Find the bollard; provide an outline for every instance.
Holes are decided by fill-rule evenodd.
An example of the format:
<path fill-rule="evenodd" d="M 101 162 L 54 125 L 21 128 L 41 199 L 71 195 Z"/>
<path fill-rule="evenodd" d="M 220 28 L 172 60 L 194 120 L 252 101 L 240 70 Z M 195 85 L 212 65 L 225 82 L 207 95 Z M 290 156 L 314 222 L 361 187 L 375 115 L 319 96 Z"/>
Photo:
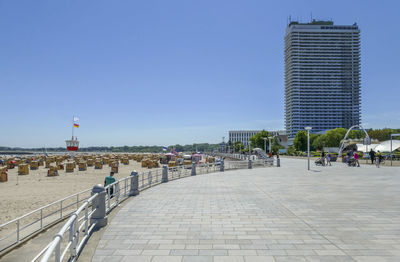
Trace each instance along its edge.
<path fill-rule="evenodd" d="M 107 224 L 108 219 L 106 215 L 106 192 L 105 187 L 100 184 L 96 185 L 92 188 L 92 195 L 98 193 L 98 197 L 96 197 L 93 201 L 92 206 L 92 210 L 95 210 L 91 218 L 91 223 L 93 223 L 97 220 L 96 228 L 100 228 L 106 226 Z"/>
<path fill-rule="evenodd" d="M 131 196 L 135 196 L 139 194 L 139 176 L 137 171 L 135 169 L 132 173 L 131 171 L 130 183 L 131 181 L 131 186 L 129 194 Z"/>
<path fill-rule="evenodd" d="M 164 183 L 168 182 L 168 166 L 164 165 L 163 164 L 162 177 L 162 183 Z"/>
<path fill-rule="evenodd" d="M 196 164 L 194 161 L 192 164 L 191 172 L 191 176 L 196 176 Z"/>
<path fill-rule="evenodd" d="M 252 161 L 250 158 L 248 161 L 248 169 L 252 169 Z"/>
<path fill-rule="evenodd" d="M 280 167 L 280 158 L 277 158 L 277 167 Z"/>
<path fill-rule="evenodd" d="M 224 172 L 224 159 L 222 159 L 220 163 L 220 172 Z"/>

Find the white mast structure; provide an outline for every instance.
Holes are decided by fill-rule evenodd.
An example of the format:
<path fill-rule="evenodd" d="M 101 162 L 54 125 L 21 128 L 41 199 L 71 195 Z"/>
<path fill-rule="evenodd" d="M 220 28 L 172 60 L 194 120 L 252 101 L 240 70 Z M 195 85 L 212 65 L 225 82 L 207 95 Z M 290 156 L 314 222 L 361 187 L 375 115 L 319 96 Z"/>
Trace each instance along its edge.
<path fill-rule="evenodd" d="M 76 136 L 74 136 L 74 128 L 79 126 L 78 121 L 79 123 L 79 118 L 74 116 L 73 115 L 72 126 L 72 136 L 71 140 L 65 140 L 67 149 L 69 151 L 72 158 L 74 157 L 76 151 L 78 151 L 79 145 L 79 141 L 78 141 Z"/>

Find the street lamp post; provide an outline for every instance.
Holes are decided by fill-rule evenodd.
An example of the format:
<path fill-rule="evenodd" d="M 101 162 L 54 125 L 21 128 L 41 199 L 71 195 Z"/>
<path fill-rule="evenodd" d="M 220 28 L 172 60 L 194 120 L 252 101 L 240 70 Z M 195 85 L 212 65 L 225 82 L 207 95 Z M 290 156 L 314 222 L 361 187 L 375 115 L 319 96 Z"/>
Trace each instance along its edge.
<path fill-rule="evenodd" d="M 264 149 L 265 153 L 267 153 L 266 148 L 266 141 L 268 138 L 267 137 L 263 137 L 264 143 Z"/>
<path fill-rule="evenodd" d="M 249 156 L 249 160 L 251 155 L 251 150 L 250 139 L 248 142 Z"/>
<path fill-rule="evenodd" d="M 307 130 L 307 148 L 308 164 L 308 170 L 310 170 L 310 137 L 309 133 L 312 128 L 312 127 L 307 126 L 306 128 L 305 126 L 305 130 Z"/>
<path fill-rule="evenodd" d="M 390 154 L 391 158 L 391 167 L 392 165 L 392 160 L 393 156 L 392 143 L 393 137 L 399 137 L 400 135 L 400 134 L 391 134 L 391 144 L 390 142 L 391 156 Z"/>
<path fill-rule="evenodd" d="M 271 144 L 271 140 L 275 137 L 268 137 L 269 141 L 269 153 L 273 152 L 272 151 Z"/>

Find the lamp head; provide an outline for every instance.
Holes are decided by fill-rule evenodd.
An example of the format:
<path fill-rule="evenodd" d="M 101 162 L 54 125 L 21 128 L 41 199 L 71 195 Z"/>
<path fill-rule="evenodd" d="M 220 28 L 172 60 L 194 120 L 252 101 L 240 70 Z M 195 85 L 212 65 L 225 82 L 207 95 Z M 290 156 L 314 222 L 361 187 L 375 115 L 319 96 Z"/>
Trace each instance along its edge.
<path fill-rule="evenodd" d="M 308 131 L 312 129 L 312 127 L 308 126 L 304 128 L 304 129 Z"/>

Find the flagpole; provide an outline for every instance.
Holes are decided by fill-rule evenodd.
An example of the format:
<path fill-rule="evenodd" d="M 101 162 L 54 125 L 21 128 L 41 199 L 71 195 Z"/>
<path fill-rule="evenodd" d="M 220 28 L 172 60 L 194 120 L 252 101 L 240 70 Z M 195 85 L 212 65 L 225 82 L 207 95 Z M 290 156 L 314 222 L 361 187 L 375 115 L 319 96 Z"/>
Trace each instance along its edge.
<path fill-rule="evenodd" d="M 73 141 L 74 133 L 74 117 L 73 115 L 73 119 L 72 124 L 73 122 L 72 129 L 72 139 Z"/>

